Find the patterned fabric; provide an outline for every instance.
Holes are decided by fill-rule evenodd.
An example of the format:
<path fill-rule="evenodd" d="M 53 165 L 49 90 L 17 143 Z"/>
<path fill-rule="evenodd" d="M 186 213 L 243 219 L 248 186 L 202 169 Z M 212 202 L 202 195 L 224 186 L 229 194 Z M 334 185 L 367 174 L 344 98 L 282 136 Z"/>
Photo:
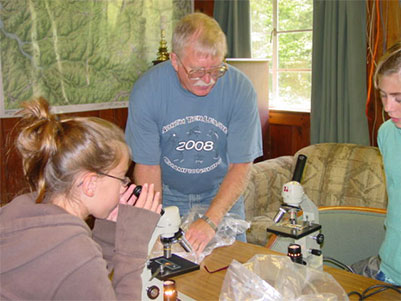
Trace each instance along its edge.
<path fill-rule="evenodd" d="M 293 156 L 283 156 L 278 158 L 264 161 L 254 164 L 251 171 L 251 175 L 249 183 L 244 195 L 245 197 L 245 211 L 247 220 L 251 222 L 251 226 L 247 233 L 247 241 L 254 244 L 265 245 L 268 239 L 266 229 L 267 226 L 273 223 L 272 219 L 281 205 L 281 193 L 282 185 L 290 180 L 292 176 Z"/>
<path fill-rule="evenodd" d="M 260 162 L 253 165 L 250 182 L 245 192 L 245 207 L 247 220 L 252 222 L 251 227 L 246 234 L 248 242 L 265 245 L 268 239 L 266 227 L 270 224 L 282 201 L 281 194 L 282 185 L 291 180 L 297 157 L 300 153 L 308 157 L 301 182 L 308 197 L 318 206 L 357 206 L 383 208 L 387 208 L 387 200 L 384 170 L 381 156 L 377 147 L 340 143 L 322 143 L 308 146 L 300 150 L 293 156 L 285 156 Z"/>

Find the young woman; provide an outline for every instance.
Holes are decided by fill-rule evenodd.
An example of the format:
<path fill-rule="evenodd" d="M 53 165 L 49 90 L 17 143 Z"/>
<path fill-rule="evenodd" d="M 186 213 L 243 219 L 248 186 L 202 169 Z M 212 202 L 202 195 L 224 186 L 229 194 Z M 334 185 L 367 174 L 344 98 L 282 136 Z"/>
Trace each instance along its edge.
<path fill-rule="evenodd" d="M 123 131 L 110 122 L 94 117 L 84 118 L 74 117 L 61 119 L 50 113 L 48 104 L 43 98 L 23 104 L 20 134 L 17 138 L 16 145 L 22 157 L 24 174 L 34 193 L 19 196 L 0 210 L 0 299 L 37 300 L 63 299 L 74 300 L 84 299 L 99 300 L 129 299 L 138 301 L 141 297 L 141 274 L 146 260 L 148 244 L 160 214 L 159 193 L 154 193 L 153 185 L 144 184 L 139 198 L 131 196 L 135 187 L 125 175 L 130 164 L 130 151 L 125 143 Z M 93 234 L 84 221 L 90 214 L 96 218 Z M 114 274 L 111 281 L 109 275 L 112 270 Z"/>
<path fill-rule="evenodd" d="M 383 106 L 390 119 L 383 123 L 379 129 L 378 138 L 378 143 L 383 160 L 386 177 L 386 181 L 388 197 L 388 204 L 386 220 L 386 235 L 379 252 L 380 261 L 380 269 L 378 274 L 374 277 L 380 280 L 396 284 L 401 286 L 401 161 L 400 157 L 401 151 L 401 40 L 386 51 L 385 55 L 381 58 L 378 64 L 375 75 L 375 86 L 379 91 Z"/>

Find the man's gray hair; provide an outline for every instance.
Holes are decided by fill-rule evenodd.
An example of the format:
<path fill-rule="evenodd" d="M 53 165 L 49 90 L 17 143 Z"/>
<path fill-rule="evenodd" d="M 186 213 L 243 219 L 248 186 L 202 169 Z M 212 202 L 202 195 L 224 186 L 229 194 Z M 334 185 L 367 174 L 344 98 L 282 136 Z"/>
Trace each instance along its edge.
<path fill-rule="evenodd" d="M 197 53 L 210 55 L 213 57 L 219 57 L 224 58 L 227 52 L 227 47 L 226 38 L 224 33 L 216 20 L 202 13 L 192 13 L 183 17 L 176 26 L 173 33 L 172 44 L 172 51 L 180 57 L 185 55 L 184 51 L 187 46 L 192 45 Z"/>

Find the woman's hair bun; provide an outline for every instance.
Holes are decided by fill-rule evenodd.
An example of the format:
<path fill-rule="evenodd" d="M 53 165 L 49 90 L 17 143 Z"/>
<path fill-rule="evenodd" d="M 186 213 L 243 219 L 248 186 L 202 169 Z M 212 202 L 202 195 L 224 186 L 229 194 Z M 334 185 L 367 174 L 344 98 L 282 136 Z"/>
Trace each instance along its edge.
<path fill-rule="evenodd" d="M 35 120 L 57 120 L 56 116 L 51 113 L 50 110 L 49 103 L 42 97 L 37 98 L 31 101 L 22 103 L 21 106 L 23 109 L 18 112 L 19 115 L 21 115 L 23 120 L 30 119 Z"/>
<path fill-rule="evenodd" d="M 38 189 L 37 185 L 40 185 L 40 179 L 43 179 L 44 168 L 57 150 L 57 140 L 61 133 L 62 129 L 61 124 L 56 116 L 50 112 L 49 103 L 41 97 L 22 104 L 23 109 L 19 113 L 22 117 L 19 124 L 20 132 L 16 141 L 16 146 L 23 158 L 23 165 L 24 173 L 32 189 Z"/>

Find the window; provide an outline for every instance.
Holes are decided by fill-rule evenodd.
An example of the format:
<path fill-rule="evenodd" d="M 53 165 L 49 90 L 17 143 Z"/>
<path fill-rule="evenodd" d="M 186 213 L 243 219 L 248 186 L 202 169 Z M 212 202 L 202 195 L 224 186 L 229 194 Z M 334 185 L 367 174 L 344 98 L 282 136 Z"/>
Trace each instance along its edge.
<path fill-rule="evenodd" d="M 269 99 L 269 105 L 270 109 L 297 111 L 310 111 L 311 83 L 312 39 L 313 11 L 313 0 L 250 0 L 251 7 L 252 49 L 252 58 L 268 58 L 270 62 Z"/>

